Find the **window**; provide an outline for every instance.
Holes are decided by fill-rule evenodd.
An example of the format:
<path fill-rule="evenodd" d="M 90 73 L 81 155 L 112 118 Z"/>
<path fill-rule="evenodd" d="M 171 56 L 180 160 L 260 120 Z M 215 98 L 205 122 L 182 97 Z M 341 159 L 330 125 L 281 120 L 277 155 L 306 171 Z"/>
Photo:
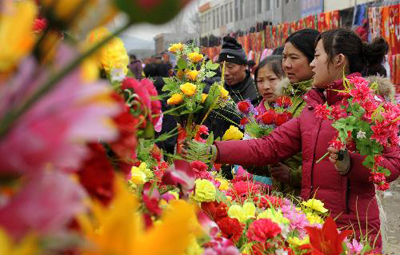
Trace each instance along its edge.
<path fill-rule="evenodd" d="M 242 0 L 240 0 L 239 11 L 239 20 L 242 20 L 244 17 L 243 12 L 244 14 L 244 1 Z"/>
<path fill-rule="evenodd" d="M 217 24 L 216 19 L 216 10 L 213 10 L 212 19 L 213 17 L 213 25 L 212 29 L 216 29 Z"/>
<path fill-rule="evenodd" d="M 221 6 L 220 8 L 221 22 L 220 21 L 221 26 L 225 25 L 225 21 L 224 10 L 224 6 Z"/>
<path fill-rule="evenodd" d="M 238 21 L 239 19 L 239 0 L 235 0 L 235 21 Z"/>
<path fill-rule="evenodd" d="M 220 12 L 219 8 L 217 8 L 216 13 L 216 28 L 219 28 L 220 26 Z"/>
<path fill-rule="evenodd" d="M 230 22 L 233 22 L 233 5 L 231 1 L 230 3 L 230 9 L 229 7 L 230 11 Z"/>
<path fill-rule="evenodd" d="M 257 8 L 256 6 L 257 10 L 257 12 L 259 15 L 262 11 L 262 0 L 257 0 Z"/>
<path fill-rule="evenodd" d="M 276 0 L 276 8 L 280 8 L 280 0 Z"/>
<path fill-rule="evenodd" d="M 225 24 L 229 23 L 229 6 L 227 3 L 225 6 Z"/>
<path fill-rule="evenodd" d="M 271 0 L 266 0 L 265 5 L 265 9 L 266 11 L 270 11 L 271 9 Z"/>
<path fill-rule="evenodd" d="M 291 0 L 285 0 L 285 4 L 288 4 L 290 1 Z"/>

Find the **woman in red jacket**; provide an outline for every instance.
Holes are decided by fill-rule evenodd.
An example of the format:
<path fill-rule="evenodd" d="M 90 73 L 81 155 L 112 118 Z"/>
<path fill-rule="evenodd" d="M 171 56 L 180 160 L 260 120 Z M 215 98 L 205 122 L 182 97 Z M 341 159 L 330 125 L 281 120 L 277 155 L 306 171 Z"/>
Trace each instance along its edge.
<path fill-rule="evenodd" d="M 246 165 L 268 165 L 280 162 L 302 150 L 303 163 L 301 195 L 303 199 L 315 198 L 323 201 L 333 217 L 337 217 L 336 221 L 339 226 L 355 230 L 358 239 L 368 236 L 377 249 L 381 248 L 379 212 L 375 196 L 375 186 L 369 179 L 371 171 L 362 164 L 364 157 L 358 154 L 345 152 L 342 160 L 338 159 L 338 151 L 328 147 L 328 142 L 332 140 L 335 134 L 335 130 L 332 126 L 332 121 L 318 119 L 314 112 L 316 106 L 326 102 L 330 105 L 339 104 L 342 98 L 335 90 L 343 89 L 342 75 L 344 70 L 348 77 L 359 76 L 362 71 L 366 75 L 376 74 L 388 47 L 384 39 L 380 38 L 369 44 L 363 44 L 360 38 L 350 30 L 341 28 L 322 33 L 316 40 L 315 58 L 310 65 L 314 73 L 314 88 L 303 97 L 307 104 L 299 117 L 293 119 L 276 129 L 271 135 L 258 139 L 242 141 L 227 141 L 217 142 L 210 148 L 214 153 L 214 159 L 219 163 Z M 400 149 L 398 147 L 385 152 L 383 165 L 392 172 L 387 181 L 393 181 L 399 176 L 400 166 Z M 331 153 L 329 157 L 316 164 L 317 160 L 325 154 L 328 149 Z M 236 153 L 239 147 L 241 153 Z"/>

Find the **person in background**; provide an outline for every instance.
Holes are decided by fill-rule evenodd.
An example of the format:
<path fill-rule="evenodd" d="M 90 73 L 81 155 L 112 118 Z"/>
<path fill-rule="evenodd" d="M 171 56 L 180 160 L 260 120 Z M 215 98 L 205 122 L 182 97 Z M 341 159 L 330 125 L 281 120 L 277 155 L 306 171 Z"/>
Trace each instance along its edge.
<path fill-rule="evenodd" d="M 257 67 L 257 66 L 254 60 L 250 60 L 247 62 L 248 70 L 250 73 L 252 78 L 254 79 L 254 73 Z"/>
<path fill-rule="evenodd" d="M 218 61 L 222 66 L 224 61 L 225 63 L 224 77 L 225 81 L 224 87 L 229 93 L 234 102 L 237 103 L 243 100 L 249 99 L 253 105 L 257 105 L 260 99 L 254 82 L 254 81 L 246 67 L 247 65 L 247 60 L 246 55 L 242 47 L 235 38 L 226 35 L 223 39 L 222 49 L 219 55 Z"/>
<path fill-rule="evenodd" d="M 285 123 L 264 138 L 242 141 L 229 141 L 217 142 L 207 150 L 212 152 L 216 163 L 248 165 L 263 165 L 277 163 L 301 151 L 303 156 L 302 182 L 301 197 L 305 199 L 315 198 L 322 201 L 340 228 L 348 228 L 353 229 L 358 240 L 367 237 L 377 252 L 381 252 L 382 242 L 380 235 L 380 226 L 379 211 L 375 195 L 375 185 L 370 179 L 370 170 L 362 164 L 365 157 L 359 154 L 346 151 L 339 151 L 329 145 L 336 133 L 331 120 L 317 118 L 315 110 L 319 104 L 340 105 L 344 96 L 337 92 L 343 89 L 343 71 L 348 79 L 362 76 L 361 72 L 366 71 L 364 75 L 376 75 L 376 72 L 368 72 L 369 68 L 380 63 L 380 58 L 384 56 L 384 49 L 387 44 L 383 38 L 378 38 L 369 44 L 364 44 L 358 36 L 351 30 L 340 28 L 325 32 L 317 37 L 314 60 L 310 64 L 313 74 L 313 87 L 304 97 L 307 104 L 300 116 Z M 390 171 L 390 175 L 386 180 L 390 182 L 398 178 L 400 174 L 400 147 L 393 147 L 385 150 L 382 155 L 381 165 Z M 318 163 L 314 162 L 322 157 L 328 150 L 329 158 Z"/>
<path fill-rule="evenodd" d="M 128 67 L 129 69 L 137 80 L 141 80 L 142 78 L 142 74 L 143 70 L 141 61 L 136 58 L 136 55 L 132 54 L 129 55 L 130 59 L 130 63 Z"/>

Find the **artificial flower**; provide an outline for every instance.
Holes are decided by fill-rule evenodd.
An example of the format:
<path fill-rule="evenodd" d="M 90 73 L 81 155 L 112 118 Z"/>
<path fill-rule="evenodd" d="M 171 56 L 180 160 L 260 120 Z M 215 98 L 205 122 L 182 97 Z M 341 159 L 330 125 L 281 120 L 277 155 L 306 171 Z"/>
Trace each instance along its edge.
<path fill-rule="evenodd" d="M 309 243 L 309 238 L 308 236 L 303 239 L 299 239 L 299 238 L 295 236 L 296 237 L 289 237 L 287 240 L 288 243 L 294 246 L 299 247 L 301 246 Z"/>
<path fill-rule="evenodd" d="M 269 239 L 276 237 L 279 233 L 280 235 L 281 231 L 280 227 L 269 219 L 260 219 L 251 223 L 248 229 L 247 234 L 247 238 L 251 241 L 255 241 L 259 242 L 264 243 Z"/>
<path fill-rule="evenodd" d="M 44 18 L 40 19 L 42 18 L 38 18 L 36 19 L 35 19 L 34 23 L 33 28 L 35 32 L 35 33 L 39 33 L 43 31 L 44 31 L 44 30 L 47 26 L 47 20 Z"/>
<path fill-rule="evenodd" d="M 221 183 L 220 184 L 219 189 L 223 191 L 228 190 L 229 188 L 229 181 L 226 180 L 222 178 L 216 178 L 217 181 Z"/>
<path fill-rule="evenodd" d="M 310 246 L 312 250 L 313 254 L 340 255 L 343 249 L 342 244 L 345 238 L 353 232 L 349 230 L 344 230 L 340 233 L 338 232 L 337 227 L 334 221 L 331 217 L 328 217 L 321 229 L 317 227 L 306 227 L 306 230 L 309 235 L 310 241 Z"/>
<path fill-rule="evenodd" d="M 208 95 L 204 93 L 202 93 L 202 97 L 201 102 L 204 103 L 207 98 Z"/>
<path fill-rule="evenodd" d="M 171 185 L 178 186 L 178 184 L 181 189 L 182 193 L 183 196 L 187 196 L 193 189 L 195 185 L 195 181 L 196 177 L 195 172 L 192 167 L 187 161 L 181 160 L 175 160 L 173 165 L 169 167 L 167 171 L 164 174 L 162 179 L 162 183 L 166 185 Z"/>
<path fill-rule="evenodd" d="M 244 227 L 236 218 L 225 217 L 217 222 L 218 225 L 222 233 L 222 236 L 226 238 L 230 239 L 234 242 L 237 242 L 242 235 L 242 234 Z"/>
<path fill-rule="evenodd" d="M 186 76 L 189 80 L 193 81 L 197 81 L 196 80 L 199 74 L 199 71 L 195 70 L 191 70 L 191 71 L 186 72 Z"/>
<path fill-rule="evenodd" d="M 29 54 L 35 42 L 35 35 L 33 31 L 33 24 L 37 14 L 37 7 L 34 1 L 28 0 L 24 1 L 7 1 L 3 2 L 0 14 L 0 24 L 1 22 L 0 31 L 0 49 L 1 47 L 0 56 L 0 73 L 7 71 L 18 64 L 20 60 Z"/>
<path fill-rule="evenodd" d="M 191 62 L 196 63 L 200 62 L 203 58 L 204 57 L 203 55 L 196 52 L 193 52 L 188 54 L 188 58 Z"/>
<path fill-rule="evenodd" d="M 302 205 L 306 206 L 306 207 L 311 209 L 320 213 L 325 213 L 329 211 L 324 207 L 324 203 L 321 201 L 314 198 L 312 199 L 308 199 L 310 200 L 304 201 L 303 200 Z"/>
<path fill-rule="evenodd" d="M 67 230 L 68 225 L 75 215 L 84 211 L 85 207 L 83 202 L 86 197 L 86 194 L 81 186 L 69 176 L 61 171 L 43 171 L 30 175 L 20 190 L 5 202 L 0 209 L 0 227 L 5 229 L 15 238 L 20 238 L 33 231 L 39 234 L 48 234 L 65 231 Z"/>
<path fill-rule="evenodd" d="M 250 112 L 251 108 L 251 106 L 252 106 L 250 101 L 248 100 L 244 100 L 246 101 L 242 101 L 238 102 L 237 107 L 240 112 L 246 115 L 247 114 Z"/>
<path fill-rule="evenodd" d="M 182 51 L 184 47 L 184 44 L 180 43 L 175 43 L 177 44 L 172 44 L 168 49 L 168 51 L 175 53 L 179 52 L 177 51 Z"/>
<path fill-rule="evenodd" d="M 175 105 L 179 104 L 183 102 L 183 95 L 181 94 L 174 94 L 167 100 L 167 104 L 170 105 Z"/>
<path fill-rule="evenodd" d="M 133 166 L 131 170 L 131 176 L 130 181 L 136 185 L 143 185 L 147 180 L 146 175 L 142 170 L 135 166 Z"/>
<path fill-rule="evenodd" d="M 168 209 L 163 214 L 159 222 L 146 230 L 141 216 L 138 212 L 139 205 L 136 199 L 128 189 L 121 179 L 117 178 L 115 196 L 109 208 L 95 202 L 91 204 L 91 214 L 85 214 L 79 215 L 78 220 L 79 225 L 82 232 L 86 238 L 92 245 L 83 247 L 83 251 L 85 255 L 104 255 L 108 254 L 121 255 L 148 254 L 146 255 L 171 254 L 182 254 L 188 247 L 193 229 L 192 219 L 196 217 L 194 207 L 182 200 L 171 202 Z"/>
<path fill-rule="evenodd" d="M 193 199 L 199 202 L 210 202 L 215 200 L 216 193 L 216 189 L 212 182 L 202 179 L 197 179 L 195 182 L 195 190 L 194 194 Z"/>
<path fill-rule="evenodd" d="M 39 245 L 38 241 L 36 237 L 32 235 L 29 235 L 25 237 L 17 242 L 14 242 L 12 237 L 8 236 L 6 231 L 0 228 L 0 254 L 9 255 L 33 255 L 38 254 L 39 246 Z"/>
<path fill-rule="evenodd" d="M 237 205 L 231 205 L 228 211 L 228 215 L 229 217 L 238 219 L 241 222 L 246 222 L 248 219 L 256 217 L 255 216 L 256 208 L 254 204 L 250 202 L 245 202 L 243 206 Z"/>
<path fill-rule="evenodd" d="M 269 110 L 265 112 L 261 115 L 261 119 L 263 124 L 270 125 L 274 123 L 277 115 L 275 111 L 273 109 L 269 109 Z"/>
<path fill-rule="evenodd" d="M 228 130 L 224 134 L 222 139 L 225 141 L 232 140 L 240 140 L 242 139 L 244 135 L 243 134 L 236 126 L 231 125 Z"/>
<path fill-rule="evenodd" d="M 191 96 L 195 94 L 197 87 L 197 86 L 191 83 L 186 83 L 182 85 L 180 85 L 180 89 L 183 93 L 184 94 L 188 96 Z"/>
<path fill-rule="evenodd" d="M 201 203 L 201 206 L 203 210 L 210 218 L 216 222 L 220 221 L 219 220 L 228 216 L 227 212 L 228 210 L 228 208 L 226 204 L 222 202 L 212 201 L 214 202 L 205 202 Z"/>
<path fill-rule="evenodd" d="M 306 213 L 306 217 L 310 224 L 313 225 L 319 225 L 324 223 L 324 221 L 319 215 L 312 213 Z"/>
<path fill-rule="evenodd" d="M 268 209 L 264 211 L 257 216 L 257 219 L 267 218 L 278 224 L 288 224 L 291 222 L 287 218 L 283 216 L 282 211 L 278 209 L 277 210 L 270 208 L 268 208 Z"/>
<path fill-rule="evenodd" d="M 221 94 L 221 98 L 223 99 L 227 99 L 229 97 L 229 93 L 223 86 L 219 86 L 219 87 Z"/>

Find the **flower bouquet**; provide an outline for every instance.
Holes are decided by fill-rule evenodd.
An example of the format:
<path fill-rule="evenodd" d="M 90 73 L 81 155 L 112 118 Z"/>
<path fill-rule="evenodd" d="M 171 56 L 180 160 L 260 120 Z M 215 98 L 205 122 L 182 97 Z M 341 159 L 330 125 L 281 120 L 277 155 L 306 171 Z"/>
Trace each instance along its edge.
<path fill-rule="evenodd" d="M 172 44 L 169 51 L 177 55 L 177 63 L 176 76 L 168 78 L 164 78 L 165 84 L 162 90 L 168 92 L 169 98 L 166 103 L 171 107 L 165 114 L 169 114 L 175 116 L 179 124 L 178 129 L 178 142 L 186 138 L 190 140 L 195 137 L 199 127 L 208 117 L 212 110 L 225 103 L 228 98 L 228 92 L 222 87 L 223 82 L 212 84 L 207 95 L 205 92 L 205 85 L 204 80 L 213 77 L 216 73 L 212 70 L 216 70 L 220 64 L 215 64 L 210 61 L 205 61 L 203 55 L 199 53 L 199 48 L 192 45 L 186 45 L 178 43 Z M 181 147 L 177 146 L 177 152 L 179 153 Z"/>
<path fill-rule="evenodd" d="M 399 143 L 400 105 L 386 101 L 376 93 L 377 87 L 377 83 L 368 84 L 370 83 L 362 77 L 354 77 L 349 79 L 344 78 L 344 90 L 339 91 L 344 97 L 341 104 L 330 106 L 326 104 L 320 105 L 316 107 L 316 114 L 318 118 L 334 120 L 332 126 L 336 129 L 337 133 L 336 137 L 330 142 L 331 146 L 339 150 L 346 150 L 366 156 L 363 164 L 372 171 L 370 179 L 376 184 L 379 190 L 385 190 L 389 188 L 389 184 L 385 180 L 391 174 L 382 164 L 382 154 L 392 147 L 398 147 Z M 318 162 L 329 154 L 325 154 Z"/>
<path fill-rule="evenodd" d="M 237 104 L 237 109 L 243 116 L 240 121 L 240 125 L 245 129 L 245 133 L 252 138 L 260 138 L 271 133 L 276 127 L 281 125 L 286 122 L 292 118 L 292 114 L 289 110 L 292 105 L 290 97 L 286 96 L 280 96 L 271 106 L 266 103 L 255 108 L 248 100 L 242 101 Z"/>

